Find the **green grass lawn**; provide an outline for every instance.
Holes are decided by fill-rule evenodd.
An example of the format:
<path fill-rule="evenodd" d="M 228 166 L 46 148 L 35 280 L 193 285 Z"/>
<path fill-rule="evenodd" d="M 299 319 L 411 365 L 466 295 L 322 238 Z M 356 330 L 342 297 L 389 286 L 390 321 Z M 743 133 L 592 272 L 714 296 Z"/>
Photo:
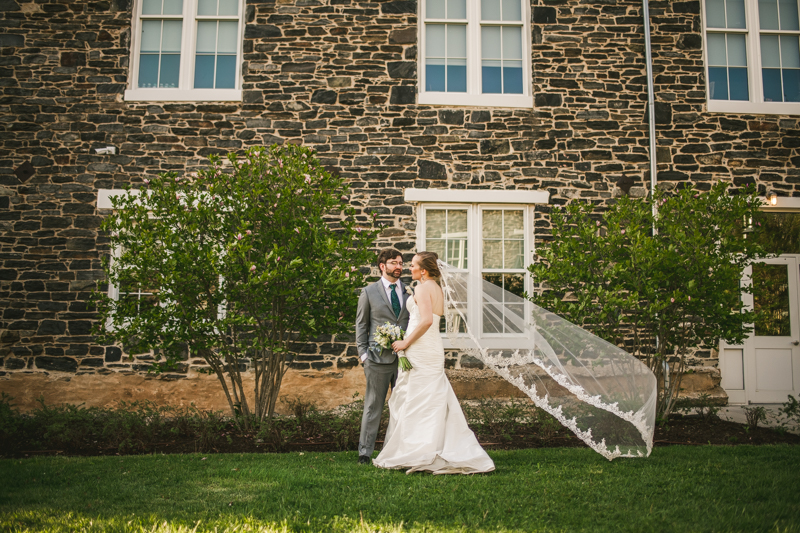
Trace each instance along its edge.
<path fill-rule="evenodd" d="M 412 475 L 357 465 L 355 452 L 260 455 L 188 455 L 87 458 L 42 458 L 0 461 L 0 531 L 518 531 L 676 531 L 800 531 L 800 446 L 687 447 L 658 448 L 649 459 L 620 459 L 610 462 L 588 449 L 549 449 L 490 452 L 498 469 L 489 475 L 461 476 Z"/>

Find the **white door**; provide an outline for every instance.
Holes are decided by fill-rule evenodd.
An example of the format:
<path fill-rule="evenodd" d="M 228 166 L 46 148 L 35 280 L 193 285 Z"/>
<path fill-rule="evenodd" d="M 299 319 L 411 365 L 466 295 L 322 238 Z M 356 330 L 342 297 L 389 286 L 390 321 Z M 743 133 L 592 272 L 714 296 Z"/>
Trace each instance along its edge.
<path fill-rule="evenodd" d="M 749 272 L 753 286 L 752 304 L 755 310 L 763 311 L 762 317 L 756 321 L 752 335 L 744 346 L 744 385 L 747 400 L 752 403 L 785 403 L 788 394 L 797 395 L 800 391 L 800 311 L 799 307 L 800 273 L 798 266 L 800 255 L 784 255 L 773 259 L 766 259 L 752 265 Z"/>

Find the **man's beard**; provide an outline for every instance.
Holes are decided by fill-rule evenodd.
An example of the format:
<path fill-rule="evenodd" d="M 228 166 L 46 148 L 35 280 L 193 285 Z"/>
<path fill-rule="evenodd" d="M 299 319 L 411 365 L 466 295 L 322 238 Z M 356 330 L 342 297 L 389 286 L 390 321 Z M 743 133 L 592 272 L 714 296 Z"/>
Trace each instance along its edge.
<path fill-rule="evenodd" d="M 387 271 L 387 273 L 391 276 L 395 278 L 400 278 L 402 274 L 402 269 L 400 268 L 398 268 L 390 272 Z"/>

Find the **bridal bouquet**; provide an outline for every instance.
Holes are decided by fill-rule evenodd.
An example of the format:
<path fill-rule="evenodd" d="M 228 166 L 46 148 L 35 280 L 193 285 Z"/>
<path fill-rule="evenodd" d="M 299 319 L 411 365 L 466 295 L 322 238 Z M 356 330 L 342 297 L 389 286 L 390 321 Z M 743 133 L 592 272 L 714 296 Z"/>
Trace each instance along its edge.
<path fill-rule="evenodd" d="M 399 326 L 394 325 L 387 321 L 385 324 L 376 328 L 374 337 L 376 342 L 384 348 L 391 348 L 393 342 L 400 340 L 403 340 L 405 333 Z M 408 360 L 404 355 L 404 352 L 399 352 L 399 365 L 402 370 L 407 371 L 412 369 L 412 366 Z"/>

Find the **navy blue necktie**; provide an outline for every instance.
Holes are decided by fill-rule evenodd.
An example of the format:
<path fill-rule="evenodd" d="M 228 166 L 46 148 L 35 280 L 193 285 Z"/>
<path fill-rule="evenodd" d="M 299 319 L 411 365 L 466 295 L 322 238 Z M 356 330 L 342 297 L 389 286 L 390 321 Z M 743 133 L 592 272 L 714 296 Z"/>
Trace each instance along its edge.
<path fill-rule="evenodd" d="M 395 283 L 390 285 L 391 291 L 391 302 L 392 308 L 396 316 L 398 318 L 401 311 L 401 305 L 396 291 L 396 287 Z"/>

